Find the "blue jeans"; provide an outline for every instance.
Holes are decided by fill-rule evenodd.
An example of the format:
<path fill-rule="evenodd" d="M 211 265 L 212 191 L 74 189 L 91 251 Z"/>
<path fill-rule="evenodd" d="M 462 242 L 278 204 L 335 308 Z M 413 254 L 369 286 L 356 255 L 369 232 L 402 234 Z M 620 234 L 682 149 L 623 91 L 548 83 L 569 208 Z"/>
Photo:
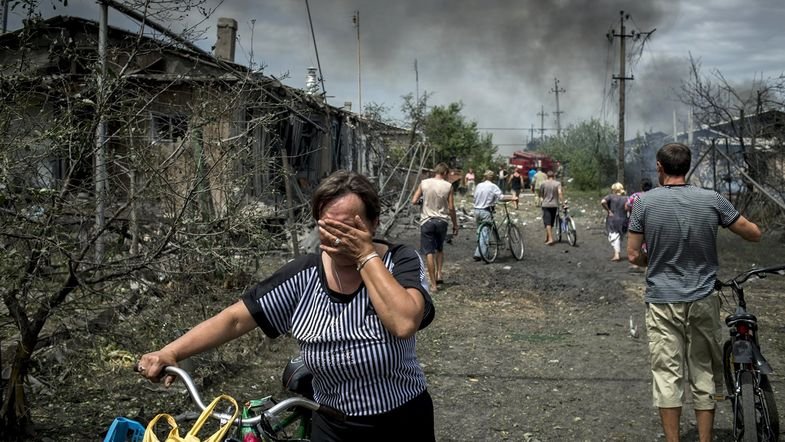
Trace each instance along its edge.
<path fill-rule="evenodd" d="M 474 212 L 475 220 L 478 227 L 483 223 L 493 223 L 493 214 L 489 210 L 481 209 L 475 209 Z M 479 244 L 475 250 L 473 255 L 476 259 L 481 257 L 479 248 Z M 482 240 L 483 243 L 487 243 L 488 239 L 489 238 L 483 237 Z M 482 233 L 485 234 L 485 231 Z"/>

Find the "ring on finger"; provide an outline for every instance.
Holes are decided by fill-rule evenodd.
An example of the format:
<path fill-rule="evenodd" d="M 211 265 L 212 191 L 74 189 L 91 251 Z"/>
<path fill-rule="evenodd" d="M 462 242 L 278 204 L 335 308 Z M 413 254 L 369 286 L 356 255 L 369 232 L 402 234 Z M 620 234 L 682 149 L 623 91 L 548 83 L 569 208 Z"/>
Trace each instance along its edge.
<path fill-rule="evenodd" d="M 339 238 L 335 238 L 333 242 L 334 246 L 336 246 L 336 248 L 339 244 L 340 246 L 341 240 Z"/>

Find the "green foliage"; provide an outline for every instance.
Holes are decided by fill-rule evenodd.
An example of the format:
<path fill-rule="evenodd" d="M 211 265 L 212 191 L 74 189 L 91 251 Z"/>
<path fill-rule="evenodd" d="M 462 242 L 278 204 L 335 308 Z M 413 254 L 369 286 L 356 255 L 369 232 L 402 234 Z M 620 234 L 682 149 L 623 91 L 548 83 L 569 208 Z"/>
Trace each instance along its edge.
<path fill-rule="evenodd" d="M 424 132 L 428 141 L 435 150 L 435 163 L 444 162 L 454 168 L 467 168 L 471 167 L 478 171 L 493 167 L 496 150 L 490 134 L 480 134 L 477 128 L 477 122 L 467 121 L 461 113 L 463 104 L 459 102 L 443 106 L 434 106 L 425 118 L 424 125 Z"/>
<path fill-rule="evenodd" d="M 541 151 L 562 162 L 569 177 L 573 179 L 571 185 L 582 190 L 593 189 L 610 184 L 615 176 L 615 160 L 613 156 L 617 136 L 616 129 L 595 119 L 593 119 L 570 127 L 566 130 L 561 138 L 549 138 L 540 147 Z"/>

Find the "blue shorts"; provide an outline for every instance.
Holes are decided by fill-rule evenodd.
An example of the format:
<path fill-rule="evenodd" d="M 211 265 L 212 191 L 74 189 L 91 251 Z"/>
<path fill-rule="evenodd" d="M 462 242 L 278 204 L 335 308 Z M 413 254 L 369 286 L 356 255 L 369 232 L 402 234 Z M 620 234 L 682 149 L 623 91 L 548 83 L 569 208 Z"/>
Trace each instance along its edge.
<path fill-rule="evenodd" d="M 444 243 L 446 239 L 448 227 L 448 222 L 440 219 L 430 219 L 421 225 L 421 247 L 423 254 L 427 255 L 442 251 Z"/>

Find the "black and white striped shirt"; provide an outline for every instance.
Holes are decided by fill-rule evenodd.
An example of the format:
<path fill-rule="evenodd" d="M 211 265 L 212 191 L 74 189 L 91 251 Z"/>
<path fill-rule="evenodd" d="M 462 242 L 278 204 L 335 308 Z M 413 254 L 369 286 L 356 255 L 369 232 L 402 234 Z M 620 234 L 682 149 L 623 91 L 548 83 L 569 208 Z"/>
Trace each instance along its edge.
<path fill-rule="evenodd" d="M 318 402 L 340 410 L 350 416 L 364 416 L 380 414 L 398 407 L 422 393 L 426 388 L 426 380 L 415 354 L 415 337 L 404 339 L 397 338 L 385 329 L 373 308 L 363 283 L 354 295 L 338 295 L 329 290 L 321 257 L 316 253 L 293 260 L 245 294 L 242 299 L 261 329 L 272 338 L 289 332 L 299 343 L 304 362 L 313 374 L 314 399 Z M 411 247 L 392 245 L 382 259 L 386 267 L 404 288 L 415 288 L 422 293 L 426 301 L 425 314 L 420 328 L 427 326 L 433 319 L 435 310 L 425 284 L 425 268 L 419 255 Z"/>
<path fill-rule="evenodd" d="M 648 250 L 648 266 L 646 278 L 647 284 L 645 302 L 662 303 L 692 302 L 703 298 L 713 293 L 718 265 L 716 242 L 718 226 L 728 227 L 741 216 L 728 200 L 716 192 L 687 185 L 658 187 L 642 194 L 634 204 L 628 228 L 629 232 L 642 233 Z"/>

